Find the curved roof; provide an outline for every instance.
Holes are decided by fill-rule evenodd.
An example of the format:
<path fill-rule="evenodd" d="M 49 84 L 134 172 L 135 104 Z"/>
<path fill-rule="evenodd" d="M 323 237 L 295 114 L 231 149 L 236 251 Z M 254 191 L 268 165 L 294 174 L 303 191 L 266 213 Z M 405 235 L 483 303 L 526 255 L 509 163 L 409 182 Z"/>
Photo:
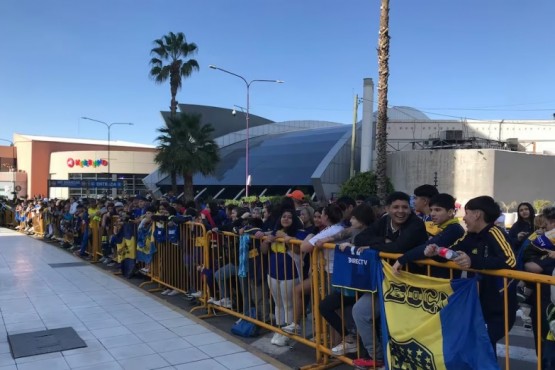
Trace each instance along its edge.
<path fill-rule="evenodd" d="M 326 156 L 330 150 L 343 135 L 351 130 L 351 125 L 340 125 L 333 127 L 317 128 L 291 132 L 272 134 L 251 138 L 249 142 L 249 171 L 251 175 L 251 185 L 312 186 L 311 176 Z M 221 160 L 213 176 L 195 175 L 194 180 L 194 185 L 217 185 L 221 186 L 244 185 L 245 181 L 245 141 L 243 140 L 220 149 Z M 167 177 L 157 185 L 170 185 L 170 179 Z M 183 183 L 183 179 L 178 179 L 178 183 Z"/>
<path fill-rule="evenodd" d="M 238 109 L 236 116 L 231 114 L 233 108 L 224 108 L 209 106 L 190 104 L 179 104 L 179 111 L 187 113 L 197 114 L 201 114 L 201 122 L 203 125 L 209 123 L 213 126 L 214 130 L 213 135 L 213 139 L 227 134 L 245 129 L 246 123 L 245 114 Z M 249 127 L 255 127 L 274 123 L 271 120 L 249 113 Z M 165 111 L 160 113 L 165 121 L 169 118 L 170 112 Z"/>

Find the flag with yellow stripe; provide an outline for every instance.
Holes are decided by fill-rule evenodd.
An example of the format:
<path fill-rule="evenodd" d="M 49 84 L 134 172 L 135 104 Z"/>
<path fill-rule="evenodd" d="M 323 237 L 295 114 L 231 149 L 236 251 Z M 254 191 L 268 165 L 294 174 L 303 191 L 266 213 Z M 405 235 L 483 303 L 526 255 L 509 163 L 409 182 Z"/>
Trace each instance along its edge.
<path fill-rule="evenodd" d="M 398 275 L 394 274 L 390 265 L 381 261 L 383 268 L 381 288 L 382 308 L 382 333 L 384 346 L 387 350 L 387 364 L 389 369 L 417 369 L 436 370 L 498 369 L 496 358 L 491 345 L 479 303 L 476 279 L 459 279 L 451 280 L 435 278 L 404 272 Z"/>

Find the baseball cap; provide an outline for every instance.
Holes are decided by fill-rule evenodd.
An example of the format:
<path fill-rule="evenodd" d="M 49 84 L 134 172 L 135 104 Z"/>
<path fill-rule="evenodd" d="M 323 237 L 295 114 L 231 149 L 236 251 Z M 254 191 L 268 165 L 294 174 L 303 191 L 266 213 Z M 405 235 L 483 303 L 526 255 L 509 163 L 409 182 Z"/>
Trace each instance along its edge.
<path fill-rule="evenodd" d="M 286 196 L 300 201 L 304 199 L 304 195 L 305 196 L 303 192 L 299 190 L 295 190 L 290 193 Z"/>
<path fill-rule="evenodd" d="M 114 205 L 114 207 L 122 207 L 124 206 L 122 202 L 116 202 Z"/>

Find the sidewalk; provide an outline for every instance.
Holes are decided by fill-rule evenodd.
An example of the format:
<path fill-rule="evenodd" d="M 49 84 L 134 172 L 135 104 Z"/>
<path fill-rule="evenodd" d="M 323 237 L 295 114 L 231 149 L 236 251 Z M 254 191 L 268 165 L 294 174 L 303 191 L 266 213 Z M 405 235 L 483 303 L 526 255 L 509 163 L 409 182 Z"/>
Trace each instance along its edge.
<path fill-rule="evenodd" d="M 170 369 L 250 369 L 254 370 L 277 369 L 279 365 L 266 356 L 250 353 L 242 346 L 212 331 L 208 325 L 181 310 L 177 310 L 133 286 L 55 247 L 8 229 L 0 228 L 0 310 L 3 318 L 0 324 L 0 370 L 63 369 Z M 89 347 L 16 359 L 12 358 L 7 340 L 7 335 L 72 326 Z"/>

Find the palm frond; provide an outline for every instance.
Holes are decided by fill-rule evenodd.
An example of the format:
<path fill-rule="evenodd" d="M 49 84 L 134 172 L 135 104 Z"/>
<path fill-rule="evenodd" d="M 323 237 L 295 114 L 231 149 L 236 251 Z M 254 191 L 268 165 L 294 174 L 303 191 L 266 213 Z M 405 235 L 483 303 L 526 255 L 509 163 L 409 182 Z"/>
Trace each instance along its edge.
<path fill-rule="evenodd" d="M 158 83 L 162 83 L 166 81 L 169 78 L 170 72 L 169 66 L 165 66 L 161 68 L 159 67 L 153 67 L 151 70 L 151 76 L 154 77 L 155 81 Z"/>
<path fill-rule="evenodd" d="M 191 75 L 193 71 L 197 71 L 199 70 L 199 66 L 197 61 L 193 59 L 190 59 L 185 63 L 181 66 L 180 75 L 183 76 L 187 77 Z"/>
<path fill-rule="evenodd" d="M 152 58 L 149 63 L 149 64 L 153 66 L 157 66 L 161 67 L 163 64 L 162 60 L 158 58 Z"/>

